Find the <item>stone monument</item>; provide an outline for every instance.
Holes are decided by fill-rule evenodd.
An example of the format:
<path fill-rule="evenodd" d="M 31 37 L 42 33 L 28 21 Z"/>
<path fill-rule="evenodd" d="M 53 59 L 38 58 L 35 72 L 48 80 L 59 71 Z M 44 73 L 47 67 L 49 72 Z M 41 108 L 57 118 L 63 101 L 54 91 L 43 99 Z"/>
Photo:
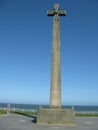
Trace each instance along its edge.
<path fill-rule="evenodd" d="M 54 10 L 52 11 L 48 11 L 47 14 L 49 16 L 54 16 L 53 25 L 52 43 L 52 64 L 51 75 L 51 79 L 50 96 L 50 107 L 51 108 L 47 109 L 40 108 L 38 111 L 37 123 L 42 124 L 58 124 L 63 125 L 70 124 L 74 124 L 75 118 L 75 117 L 73 109 L 62 109 L 61 104 L 61 77 L 60 60 L 60 20 L 59 16 L 64 16 L 66 15 L 66 11 L 62 10 L 62 12 L 59 8 L 59 4 L 54 4 Z"/>

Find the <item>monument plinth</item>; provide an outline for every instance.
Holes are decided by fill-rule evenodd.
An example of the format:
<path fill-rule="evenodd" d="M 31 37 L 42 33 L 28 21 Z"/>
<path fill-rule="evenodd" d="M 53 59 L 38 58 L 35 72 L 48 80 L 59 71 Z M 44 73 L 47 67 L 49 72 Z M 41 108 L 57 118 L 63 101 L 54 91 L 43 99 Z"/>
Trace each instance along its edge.
<path fill-rule="evenodd" d="M 70 124 L 74 124 L 74 116 L 75 118 L 74 111 L 71 109 L 62 109 L 61 106 L 61 75 L 60 58 L 60 20 L 59 16 L 65 16 L 66 14 L 67 13 L 63 10 L 64 11 L 59 10 L 59 4 L 55 4 L 54 6 L 54 10 L 52 11 L 48 11 L 47 14 L 49 16 L 54 16 L 53 25 L 52 42 L 52 61 L 51 74 L 51 78 L 50 95 L 50 109 L 44 109 L 42 108 L 38 110 L 38 112 L 37 123 L 42 124 L 64 124 L 62 125 Z"/>

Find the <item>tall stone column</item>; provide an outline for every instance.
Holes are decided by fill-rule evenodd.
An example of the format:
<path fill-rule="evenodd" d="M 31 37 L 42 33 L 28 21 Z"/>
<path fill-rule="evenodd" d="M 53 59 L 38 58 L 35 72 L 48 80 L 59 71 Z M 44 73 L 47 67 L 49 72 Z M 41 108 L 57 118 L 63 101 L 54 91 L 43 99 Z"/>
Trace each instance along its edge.
<path fill-rule="evenodd" d="M 52 41 L 52 61 L 51 76 L 51 80 L 50 95 L 50 108 L 61 108 L 61 77 L 60 62 L 60 21 L 58 16 L 54 16 L 53 25 Z"/>
<path fill-rule="evenodd" d="M 59 4 L 55 4 L 54 6 L 54 10 L 52 11 L 48 11 L 48 16 L 54 16 L 53 25 L 52 43 L 52 60 L 51 75 L 51 79 L 50 96 L 50 107 L 49 109 L 41 108 L 38 110 L 37 123 L 40 124 L 50 124 L 63 125 L 74 124 L 75 122 L 74 110 L 72 109 L 61 109 L 61 78 L 60 61 L 60 21 L 59 16 L 65 16 L 66 14 L 67 13 L 63 10 L 59 10 Z"/>
<path fill-rule="evenodd" d="M 65 16 L 66 14 L 66 13 L 63 9 L 63 11 L 59 9 L 59 4 L 54 4 L 54 11 L 48 11 L 48 16 L 54 16 L 53 25 L 52 41 L 52 62 L 51 75 L 51 79 L 50 94 L 50 108 L 52 109 L 56 109 L 54 108 L 60 109 L 61 107 L 61 77 L 60 62 L 60 21 L 59 16 Z"/>

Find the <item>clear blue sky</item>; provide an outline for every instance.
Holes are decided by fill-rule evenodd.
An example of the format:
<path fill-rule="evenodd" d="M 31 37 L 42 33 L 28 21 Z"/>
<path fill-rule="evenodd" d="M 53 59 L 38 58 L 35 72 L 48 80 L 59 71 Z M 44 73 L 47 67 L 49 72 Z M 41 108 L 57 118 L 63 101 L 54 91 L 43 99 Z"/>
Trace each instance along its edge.
<path fill-rule="evenodd" d="M 67 12 L 67 17 L 61 17 L 61 60 L 62 82 L 62 103 L 66 105 L 98 105 L 98 0 L 36 0 L 0 0 L 0 102 L 21 103 L 44 104 L 49 104 L 50 84 L 51 57 L 52 35 L 52 23 L 53 17 L 47 17 L 47 10 L 53 9 L 54 3 L 59 3 L 61 9 L 65 9 Z"/>

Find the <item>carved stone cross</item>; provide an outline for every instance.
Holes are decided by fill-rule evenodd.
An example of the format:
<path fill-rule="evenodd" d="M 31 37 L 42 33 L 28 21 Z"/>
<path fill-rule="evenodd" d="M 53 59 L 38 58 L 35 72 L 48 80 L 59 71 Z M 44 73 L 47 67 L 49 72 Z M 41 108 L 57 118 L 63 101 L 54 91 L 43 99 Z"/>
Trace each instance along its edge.
<path fill-rule="evenodd" d="M 49 16 L 54 16 L 53 25 L 52 41 L 52 61 L 51 74 L 51 78 L 50 93 L 50 108 L 54 108 L 53 109 L 55 108 L 57 109 L 59 108 L 60 110 L 61 106 L 61 75 L 60 60 L 60 21 L 59 16 L 65 16 L 66 14 L 66 13 L 63 9 L 62 12 L 59 8 L 59 4 L 55 4 L 54 6 L 54 10 L 52 11 L 48 11 L 47 14 Z"/>
<path fill-rule="evenodd" d="M 50 94 L 50 109 L 47 109 L 41 108 L 38 110 L 37 123 L 39 124 L 62 125 L 71 125 L 75 123 L 75 114 L 74 110 L 70 109 L 62 109 L 61 98 L 61 75 L 60 58 L 60 21 L 59 16 L 65 16 L 66 14 L 66 12 L 64 10 L 60 11 L 59 8 L 59 4 L 55 4 L 54 6 L 54 10 L 52 11 L 48 11 L 47 14 L 49 16 L 54 16 L 53 23 L 52 21 L 53 26 L 52 37 L 52 60 L 51 73 L 51 77 Z"/>
<path fill-rule="evenodd" d="M 47 11 L 47 15 L 50 16 L 54 16 L 54 19 L 58 18 L 58 16 L 65 16 L 66 15 L 66 11 L 64 10 L 60 10 L 59 8 L 59 4 L 54 4 L 54 10 L 53 11 L 49 10 L 51 11 Z"/>

